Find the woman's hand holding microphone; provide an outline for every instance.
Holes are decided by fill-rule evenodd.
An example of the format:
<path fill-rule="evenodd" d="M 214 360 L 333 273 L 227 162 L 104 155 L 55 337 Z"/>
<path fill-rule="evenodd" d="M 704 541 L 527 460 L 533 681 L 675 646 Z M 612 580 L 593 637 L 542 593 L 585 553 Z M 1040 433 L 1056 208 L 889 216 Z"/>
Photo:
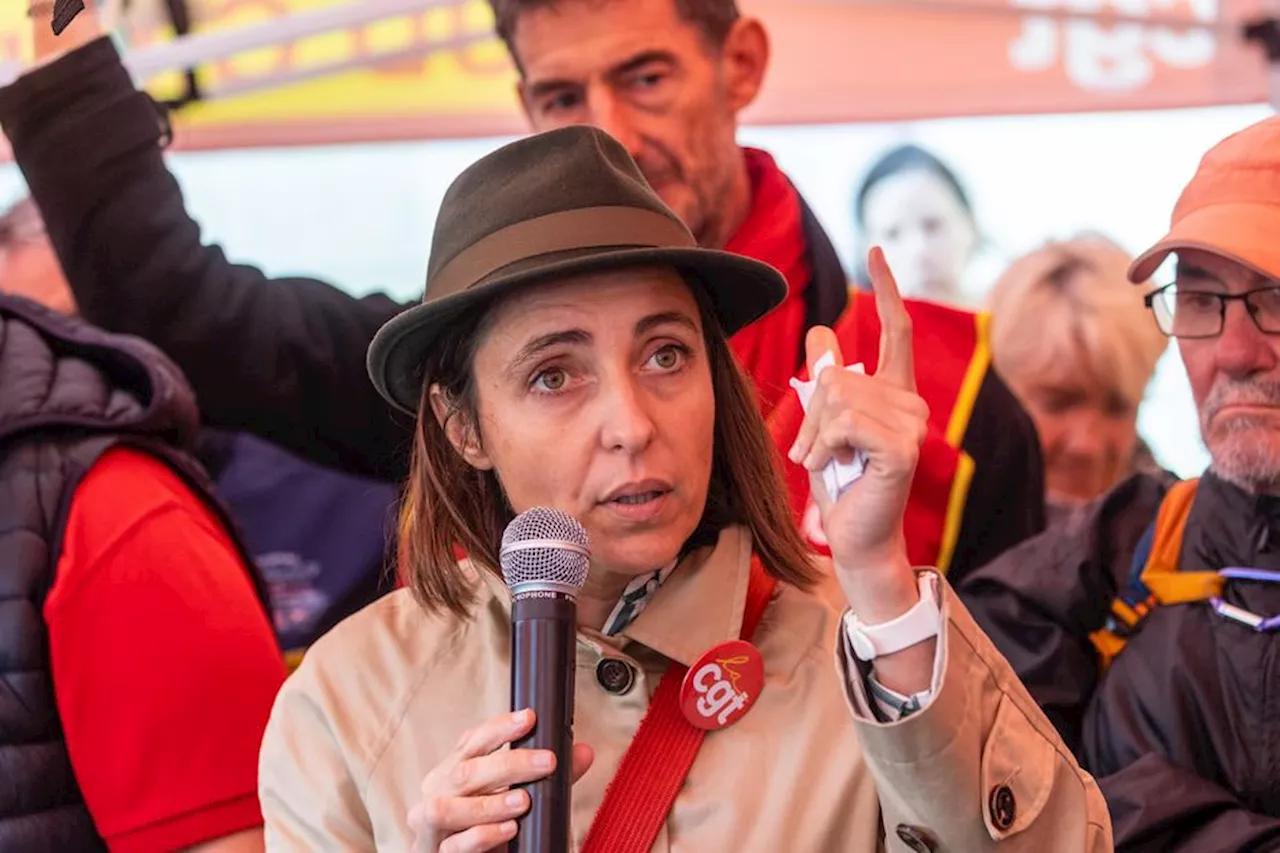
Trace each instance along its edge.
<path fill-rule="evenodd" d="M 422 783 L 420 803 L 412 809 L 407 819 L 415 835 L 414 853 L 478 853 L 502 849 L 516 835 L 516 821 L 531 805 L 527 791 L 513 787 L 548 777 L 555 769 L 556 753 L 537 749 L 501 749 L 528 734 L 535 727 L 533 710 L 498 715 L 464 734 L 453 751 L 427 774 Z M 589 746 L 574 744 L 572 780 L 576 783 L 592 765 L 593 753 Z"/>

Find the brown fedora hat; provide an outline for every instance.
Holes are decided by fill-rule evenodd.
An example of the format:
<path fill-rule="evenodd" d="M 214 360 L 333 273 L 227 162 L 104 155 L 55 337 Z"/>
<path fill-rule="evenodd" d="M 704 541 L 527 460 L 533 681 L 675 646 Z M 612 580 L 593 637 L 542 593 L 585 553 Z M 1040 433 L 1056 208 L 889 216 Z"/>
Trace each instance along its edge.
<path fill-rule="evenodd" d="M 519 287 L 562 279 L 584 272 L 638 266 L 671 266 L 708 294 L 727 336 L 764 315 L 784 299 L 787 289 L 783 276 L 771 266 L 735 254 L 698 248 L 689 230 L 649 187 L 633 160 L 619 143 L 597 128 L 575 126 L 531 136 L 501 148 L 467 168 L 449 187 L 440 209 L 433 238 L 424 300 L 386 323 L 377 333 L 368 351 L 368 371 L 377 390 L 398 408 L 414 415 L 425 383 L 424 361 L 443 329 L 466 314 Z"/>

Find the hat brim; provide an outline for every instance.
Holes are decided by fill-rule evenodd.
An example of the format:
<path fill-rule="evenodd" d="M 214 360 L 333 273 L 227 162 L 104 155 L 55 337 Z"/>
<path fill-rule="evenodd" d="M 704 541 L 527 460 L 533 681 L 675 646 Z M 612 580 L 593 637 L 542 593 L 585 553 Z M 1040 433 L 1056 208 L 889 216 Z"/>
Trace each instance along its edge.
<path fill-rule="evenodd" d="M 423 388 L 429 378 L 424 373 L 425 358 L 438 339 L 440 331 L 467 314 L 519 288 L 589 272 L 641 266 L 668 266 L 682 273 L 691 286 L 700 286 L 710 299 L 725 335 L 731 335 L 768 313 L 786 298 L 787 284 L 781 273 L 767 264 L 732 253 L 696 248 L 642 248 L 588 249 L 559 253 L 554 260 L 537 257 L 504 269 L 465 290 L 408 309 L 387 322 L 375 336 L 368 350 L 367 365 L 371 381 L 382 396 L 403 412 L 416 415 Z"/>
<path fill-rule="evenodd" d="M 1280 279 L 1280 206 L 1252 203 L 1223 203 L 1198 209 L 1179 220 L 1162 240 L 1134 260 L 1127 275 L 1132 282 L 1141 284 L 1149 280 L 1169 255 L 1180 250 L 1198 250 L 1214 254 L 1243 265 L 1268 278 Z"/>

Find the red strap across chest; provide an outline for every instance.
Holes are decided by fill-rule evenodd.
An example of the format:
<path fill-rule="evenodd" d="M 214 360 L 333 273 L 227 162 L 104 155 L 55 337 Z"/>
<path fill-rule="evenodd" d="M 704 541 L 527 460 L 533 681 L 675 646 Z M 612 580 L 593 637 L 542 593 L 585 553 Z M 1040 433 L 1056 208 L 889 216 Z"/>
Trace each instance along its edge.
<path fill-rule="evenodd" d="M 706 732 L 693 726 L 684 716 L 680 706 L 680 690 L 688 667 L 672 664 L 660 681 L 638 730 L 605 792 L 603 800 L 586 838 L 582 853 L 647 853 L 651 848 L 687 774 L 693 763 Z M 764 571 L 759 559 L 755 558 L 752 563 L 740 639 L 751 640 L 776 587 L 776 581 Z"/>

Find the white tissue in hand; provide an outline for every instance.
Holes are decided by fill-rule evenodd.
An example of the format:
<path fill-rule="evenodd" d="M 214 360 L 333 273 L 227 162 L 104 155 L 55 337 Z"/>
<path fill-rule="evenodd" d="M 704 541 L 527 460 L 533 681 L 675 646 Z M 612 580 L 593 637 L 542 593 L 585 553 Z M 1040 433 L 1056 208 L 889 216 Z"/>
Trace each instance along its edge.
<path fill-rule="evenodd" d="M 830 500 L 835 501 L 864 473 L 866 458 L 863 452 L 855 451 L 853 462 L 848 463 L 840 462 L 834 459 L 828 462 L 821 472 Z M 824 370 L 835 365 L 834 356 L 829 352 L 815 362 L 812 379 L 806 382 L 793 378 L 789 382 L 795 390 L 803 409 L 807 412 L 810 400 L 816 388 L 818 379 Z M 863 364 L 846 365 L 845 370 L 861 373 L 866 373 Z"/>

